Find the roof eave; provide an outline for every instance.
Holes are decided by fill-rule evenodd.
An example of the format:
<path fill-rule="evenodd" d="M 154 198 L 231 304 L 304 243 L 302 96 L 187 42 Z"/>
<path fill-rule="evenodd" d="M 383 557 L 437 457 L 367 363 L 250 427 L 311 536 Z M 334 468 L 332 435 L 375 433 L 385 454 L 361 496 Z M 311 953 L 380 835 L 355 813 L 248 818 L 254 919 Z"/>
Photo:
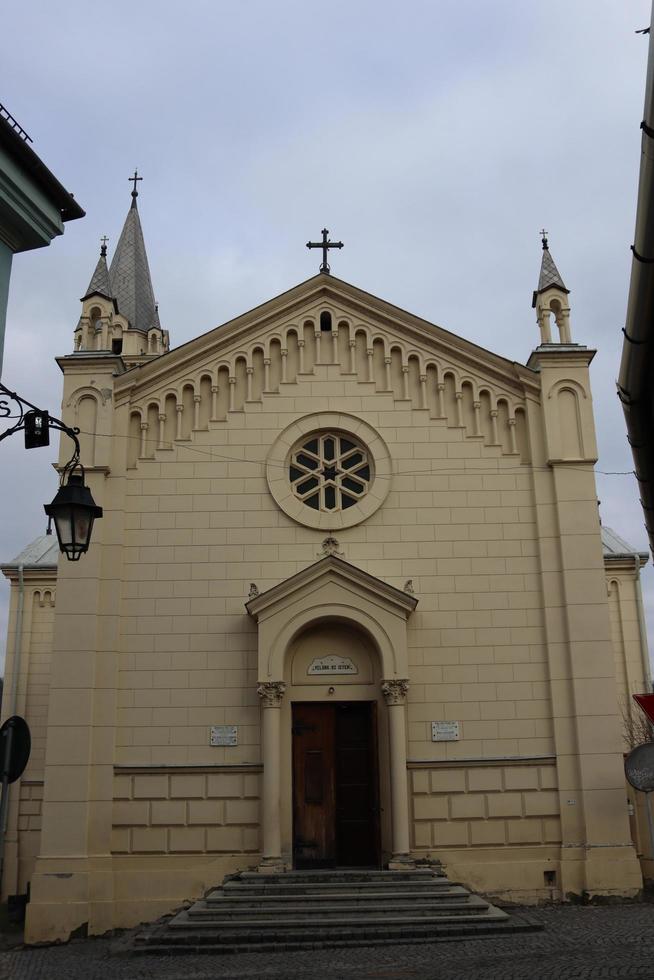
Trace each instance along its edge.
<path fill-rule="evenodd" d="M 65 189 L 25 140 L 18 135 L 8 121 L 0 115 L 0 145 L 29 175 L 60 212 L 62 221 L 66 222 L 84 217 L 86 213 L 75 200 L 72 194 Z"/>
<path fill-rule="evenodd" d="M 649 48 L 641 143 L 642 144 L 633 251 L 626 322 L 618 384 L 618 391 L 626 421 L 628 437 L 632 451 L 651 551 L 654 555 L 654 446 L 651 422 L 654 405 L 654 390 L 651 383 L 654 360 L 654 247 L 654 138 L 650 135 L 654 126 L 654 30 L 649 34 Z"/>
<path fill-rule="evenodd" d="M 550 290 L 554 289 L 566 295 L 570 294 L 570 290 L 560 284 L 552 283 L 550 285 L 533 291 L 532 302 L 532 308 L 536 308 L 537 298 L 539 296 Z"/>

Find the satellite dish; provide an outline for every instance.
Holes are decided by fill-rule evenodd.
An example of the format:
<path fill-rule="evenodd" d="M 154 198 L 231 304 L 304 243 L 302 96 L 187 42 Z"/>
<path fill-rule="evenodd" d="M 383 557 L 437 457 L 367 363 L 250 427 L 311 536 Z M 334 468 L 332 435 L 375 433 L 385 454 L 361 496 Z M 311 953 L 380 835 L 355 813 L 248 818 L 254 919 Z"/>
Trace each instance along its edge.
<path fill-rule="evenodd" d="M 626 778 L 632 787 L 646 793 L 654 791 L 654 742 L 648 742 L 636 747 L 626 757 L 624 766 Z"/>

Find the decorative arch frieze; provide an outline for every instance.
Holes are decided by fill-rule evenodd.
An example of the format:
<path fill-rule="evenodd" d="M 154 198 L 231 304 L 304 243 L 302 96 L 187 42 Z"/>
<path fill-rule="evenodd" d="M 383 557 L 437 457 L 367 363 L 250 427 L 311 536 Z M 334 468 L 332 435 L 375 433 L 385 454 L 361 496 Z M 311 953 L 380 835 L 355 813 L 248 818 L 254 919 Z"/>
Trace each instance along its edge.
<path fill-rule="evenodd" d="M 177 440 L 193 440 L 195 432 L 229 422 L 233 412 L 250 411 L 252 406 L 280 394 L 288 384 L 298 384 L 325 366 L 335 366 L 355 384 L 374 384 L 376 392 L 389 394 L 395 402 L 409 402 L 412 410 L 425 413 L 423 419 L 463 430 L 463 437 L 480 440 L 483 444 L 526 461 L 524 453 L 526 427 L 517 409 L 525 406 L 525 395 L 519 390 L 524 379 L 503 386 L 496 371 L 491 381 L 464 364 L 447 357 L 447 352 L 417 345 L 414 337 L 401 337 L 329 303 L 321 303 L 314 313 L 298 315 L 253 335 L 246 344 L 241 337 L 230 349 L 228 343 L 218 358 L 212 357 L 171 385 L 169 381 L 141 401 L 135 392 L 131 406 L 147 416 L 147 404 L 158 402 L 163 425 L 154 449 L 171 448 Z M 320 312 L 331 313 L 331 331 L 320 330 Z M 175 425 L 171 425 L 171 397 L 175 397 Z M 152 446 L 151 432 L 147 441 Z"/>

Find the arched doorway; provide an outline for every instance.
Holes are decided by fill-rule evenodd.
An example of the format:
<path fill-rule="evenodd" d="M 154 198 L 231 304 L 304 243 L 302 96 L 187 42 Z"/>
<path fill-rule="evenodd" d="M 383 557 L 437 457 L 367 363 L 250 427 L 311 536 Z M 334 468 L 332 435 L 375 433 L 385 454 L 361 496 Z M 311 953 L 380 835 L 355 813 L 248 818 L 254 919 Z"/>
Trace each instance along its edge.
<path fill-rule="evenodd" d="M 290 646 L 287 661 L 287 694 L 290 710 L 292 773 L 292 854 L 294 868 L 347 867 L 379 867 L 381 862 L 380 805 L 377 693 L 379 689 L 379 658 L 370 638 L 351 623 L 331 620 L 310 626 L 298 635 Z"/>
<path fill-rule="evenodd" d="M 381 859 L 390 868 L 403 868 L 410 864 L 406 751 L 407 642 L 406 623 L 418 600 L 331 554 L 260 595 L 254 586 L 246 608 L 258 627 L 258 695 L 261 703 L 262 783 L 263 809 L 261 871 L 279 872 L 294 864 L 294 761 L 292 739 L 294 705 L 369 703 L 377 708 L 361 709 L 351 727 L 361 733 L 365 725 L 376 743 L 379 780 Z M 359 757 L 370 759 L 370 749 L 358 744 Z M 316 859 L 337 861 L 337 852 Z M 334 669 L 328 657 L 343 661 Z M 347 735 L 337 742 L 346 750 Z M 373 860 L 379 861 L 378 845 Z"/>

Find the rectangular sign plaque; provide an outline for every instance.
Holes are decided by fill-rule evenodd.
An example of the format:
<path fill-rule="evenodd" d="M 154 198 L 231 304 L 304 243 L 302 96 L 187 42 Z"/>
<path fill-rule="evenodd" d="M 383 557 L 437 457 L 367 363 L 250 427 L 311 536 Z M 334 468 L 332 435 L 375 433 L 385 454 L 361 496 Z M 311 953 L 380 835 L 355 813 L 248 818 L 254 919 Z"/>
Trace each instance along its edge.
<path fill-rule="evenodd" d="M 459 740 L 459 722 L 455 721 L 434 721 L 431 723 L 432 731 L 432 741 L 436 742 L 445 741 L 455 741 Z"/>
<path fill-rule="evenodd" d="M 237 726 L 211 726 L 210 733 L 210 746 L 236 746 L 238 743 Z"/>
<path fill-rule="evenodd" d="M 329 675 L 358 674 L 358 668 L 354 662 L 349 658 L 335 655 L 328 655 L 323 657 L 313 659 L 310 664 L 307 670 L 307 675 Z"/>

